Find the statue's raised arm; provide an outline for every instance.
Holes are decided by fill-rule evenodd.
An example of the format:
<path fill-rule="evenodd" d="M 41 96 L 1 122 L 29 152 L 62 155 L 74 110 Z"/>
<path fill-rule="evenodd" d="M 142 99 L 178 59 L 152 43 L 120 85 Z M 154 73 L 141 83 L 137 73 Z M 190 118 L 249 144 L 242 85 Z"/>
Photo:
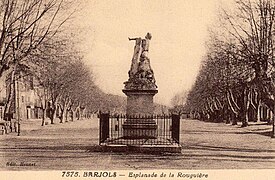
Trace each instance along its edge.
<path fill-rule="evenodd" d="M 129 42 L 130 41 L 140 39 L 140 37 L 138 38 L 132 38 L 128 37 Z"/>

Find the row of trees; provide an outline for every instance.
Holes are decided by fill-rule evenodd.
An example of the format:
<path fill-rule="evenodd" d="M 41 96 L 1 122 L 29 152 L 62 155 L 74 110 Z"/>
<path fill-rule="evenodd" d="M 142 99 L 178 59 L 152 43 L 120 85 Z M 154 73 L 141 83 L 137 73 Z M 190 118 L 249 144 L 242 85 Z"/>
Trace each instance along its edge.
<path fill-rule="evenodd" d="M 188 95 L 185 108 L 197 115 L 198 118 L 205 119 L 209 119 L 213 121 L 221 121 L 225 120 L 234 124 L 241 120 L 243 127 L 247 126 L 249 120 L 254 120 L 259 118 L 259 109 L 264 106 L 273 112 L 275 103 L 274 68 L 275 68 L 274 49 L 275 31 L 274 27 L 275 9 L 275 4 L 273 0 L 260 0 L 250 1 L 252 0 L 241 1 L 237 0 L 231 9 L 221 10 L 218 26 L 213 28 L 209 32 L 209 39 L 207 42 L 207 52 L 205 56 L 200 70 L 194 85 Z"/>
<path fill-rule="evenodd" d="M 30 76 L 34 79 L 32 82 L 35 93 L 39 98 L 39 106 L 43 112 L 42 125 L 44 125 L 46 117 L 49 117 L 52 124 L 57 116 L 61 123 L 69 118 L 79 118 L 84 110 L 91 112 L 95 112 L 99 110 L 108 111 L 125 112 L 126 99 L 121 97 L 104 93 L 95 85 L 93 75 L 91 71 L 85 64 L 82 56 L 75 44 L 74 34 L 70 33 L 70 28 L 66 28 L 71 22 L 71 18 L 76 10 L 77 5 L 75 1 L 71 0 L 2 0 L 0 3 L 0 79 L 8 79 L 9 92 L 5 106 L 5 115 L 9 114 L 14 112 L 15 108 L 14 101 L 19 101 L 15 92 L 18 88 L 15 81 L 22 81 L 24 77 Z"/>
<path fill-rule="evenodd" d="M 16 94 L 15 92 L 16 86 L 15 82 L 22 76 L 28 75 L 34 77 L 34 89 L 40 100 L 40 106 L 43 112 L 42 125 L 44 125 L 47 112 L 50 110 L 50 115 L 51 123 L 54 123 L 55 116 L 58 108 L 62 113 L 58 115 L 61 123 L 68 118 L 68 112 L 72 112 L 72 117 L 81 117 L 80 113 L 85 109 L 89 111 L 93 111 L 99 108 L 97 104 L 100 100 L 102 93 L 95 85 L 92 73 L 82 60 L 81 53 L 77 51 L 72 39 L 66 35 L 72 33 L 65 30 L 63 27 L 68 22 L 75 11 L 75 2 L 68 0 L 2 0 L 0 3 L 0 78 L 4 79 L 9 77 L 9 92 L 5 106 L 5 115 L 11 111 L 12 103 L 15 99 Z"/>
<path fill-rule="evenodd" d="M 46 110 L 50 108 L 51 109 L 50 118 L 52 124 L 56 116 L 57 109 L 59 108 L 60 112 L 59 117 L 61 123 L 68 118 L 68 112 L 72 113 L 72 118 L 76 117 L 76 113 L 78 113 L 77 118 L 80 118 L 82 110 L 87 109 L 91 110 L 92 100 L 96 94 L 97 89 L 94 83 L 92 73 L 88 67 L 84 63 L 80 54 L 74 49 L 76 49 L 68 39 L 61 38 L 61 40 L 49 41 L 39 47 L 33 57 L 33 58 L 42 62 L 34 74 L 37 80 L 36 88 L 36 92 L 39 96 L 43 111 L 42 126 L 46 116 Z"/>
<path fill-rule="evenodd" d="M 171 109 L 169 109 L 175 113 L 182 114 L 182 113 L 186 113 L 185 105 L 187 100 L 188 92 L 189 91 L 184 90 L 180 92 L 175 94 L 171 100 L 171 104 L 173 108 Z"/>

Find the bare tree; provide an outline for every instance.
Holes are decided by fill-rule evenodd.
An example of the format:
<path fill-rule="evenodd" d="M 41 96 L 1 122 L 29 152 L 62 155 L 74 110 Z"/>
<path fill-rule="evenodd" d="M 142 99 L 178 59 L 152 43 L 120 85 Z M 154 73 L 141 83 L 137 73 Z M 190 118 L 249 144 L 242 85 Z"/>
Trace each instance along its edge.
<path fill-rule="evenodd" d="M 211 113 L 211 112 L 223 109 L 224 112 L 231 113 L 238 119 L 242 121 L 242 127 L 248 126 L 249 111 L 258 113 L 259 107 L 262 103 L 266 104 L 272 112 L 275 104 L 274 98 L 275 92 L 275 87 L 273 83 L 274 75 L 274 50 L 273 45 L 275 5 L 273 0 L 261 0 L 249 1 L 251 0 L 242 1 L 236 0 L 235 6 L 231 12 L 222 10 L 220 27 L 214 31 L 213 35 L 210 39 L 212 43 L 208 50 L 208 54 L 205 60 L 205 64 L 201 71 L 193 88 L 189 95 L 188 104 L 199 111 L 202 115 Z M 235 120 L 232 124 L 236 124 Z"/>
<path fill-rule="evenodd" d="M 30 0 L 26 1 L 16 0 L 4 0 L 0 2 L 0 79 L 4 72 L 8 71 L 12 72 L 10 77 L 10 90 L 9 99 L 14 99 L 15 75 L 20 73 L 16 72 L 22 69 L 22 67 L 26 67 L 30 68 L 41 63 L 34 58 L 30 58 L 36 49 L 47 39 L 53 37 L 64 23 L 73 14 L 70 13 L 64 17 L 59 17 L 58 15 L 67 4 L 64 0 Z M 10 101 L 8 101 L 5 111 L 9 111 Z"/>
<path fill-rule="evenodd" d="M 187 99 L 188 91 L 183 91 L 179 93 L 178 93 L 172 98 L 171 103 L 173 107 L 173 111 L 174 111 L 180 114 L 184 111 L 184 107 Z"/>

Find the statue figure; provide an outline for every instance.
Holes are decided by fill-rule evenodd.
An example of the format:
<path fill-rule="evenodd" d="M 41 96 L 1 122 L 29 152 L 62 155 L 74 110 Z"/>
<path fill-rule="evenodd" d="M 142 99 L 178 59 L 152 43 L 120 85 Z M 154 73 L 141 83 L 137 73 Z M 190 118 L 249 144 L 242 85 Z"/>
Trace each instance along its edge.
<path fill-rule="evenodd" d="M 150 89 L 154 89 L 158 86 L 155 85 L 155 80 L 154 76 L 153 71 L 150 65 L 150 59 L 148 55 L 149 49 L 149 43 L 152 37 L 150 33 L 146 33 L 148 34 L 145 37 L 145 39 L 140 38 L 129 38 L 129 41 L 134 40 L 135 40 L 136 44 L 135 44 L 131 67 L 129 73 L 128 71 L 129 76 L 129 80 L 124 84 L 126 84 L 125 88 L 130 88 L 130 87 L 134 88 L 143 89 L 145 88 Z"/>
<path fill-rule="evenodd" d="M 129 72 L 128 73 L 130 78 L 134 78 L 132 77 L 137 73 L 138 69 L 138 63 L 139 63 L 142 50 L 141 43 L 142 45 L 142 39 L 140 38 L 129 38 L 129 41 L 133 40 L 137 41 L 136 42 L 134 49 L 134 52 L 132 60 L 131 68 Z"/>

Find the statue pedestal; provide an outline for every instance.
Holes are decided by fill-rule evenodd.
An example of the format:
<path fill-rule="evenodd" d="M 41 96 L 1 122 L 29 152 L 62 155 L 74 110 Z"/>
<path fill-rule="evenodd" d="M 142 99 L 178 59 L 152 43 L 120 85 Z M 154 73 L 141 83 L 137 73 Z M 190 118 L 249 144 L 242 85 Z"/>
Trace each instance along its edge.
<path fill-rule="evenodd" d="M 159 90 L 139 90 L 123 89 L 125 90 L 121 90 L 127 95 L 127 106 L 126 110 L 127 118 L 126 122 L 123 125 L 123 134 L 124 138 L 133 139 L 137 139 L 141 138 L 144 139 L 157 138 L 157 125 L 153 117 L 154 108 L 153 97 L 158 91 Z"/>

